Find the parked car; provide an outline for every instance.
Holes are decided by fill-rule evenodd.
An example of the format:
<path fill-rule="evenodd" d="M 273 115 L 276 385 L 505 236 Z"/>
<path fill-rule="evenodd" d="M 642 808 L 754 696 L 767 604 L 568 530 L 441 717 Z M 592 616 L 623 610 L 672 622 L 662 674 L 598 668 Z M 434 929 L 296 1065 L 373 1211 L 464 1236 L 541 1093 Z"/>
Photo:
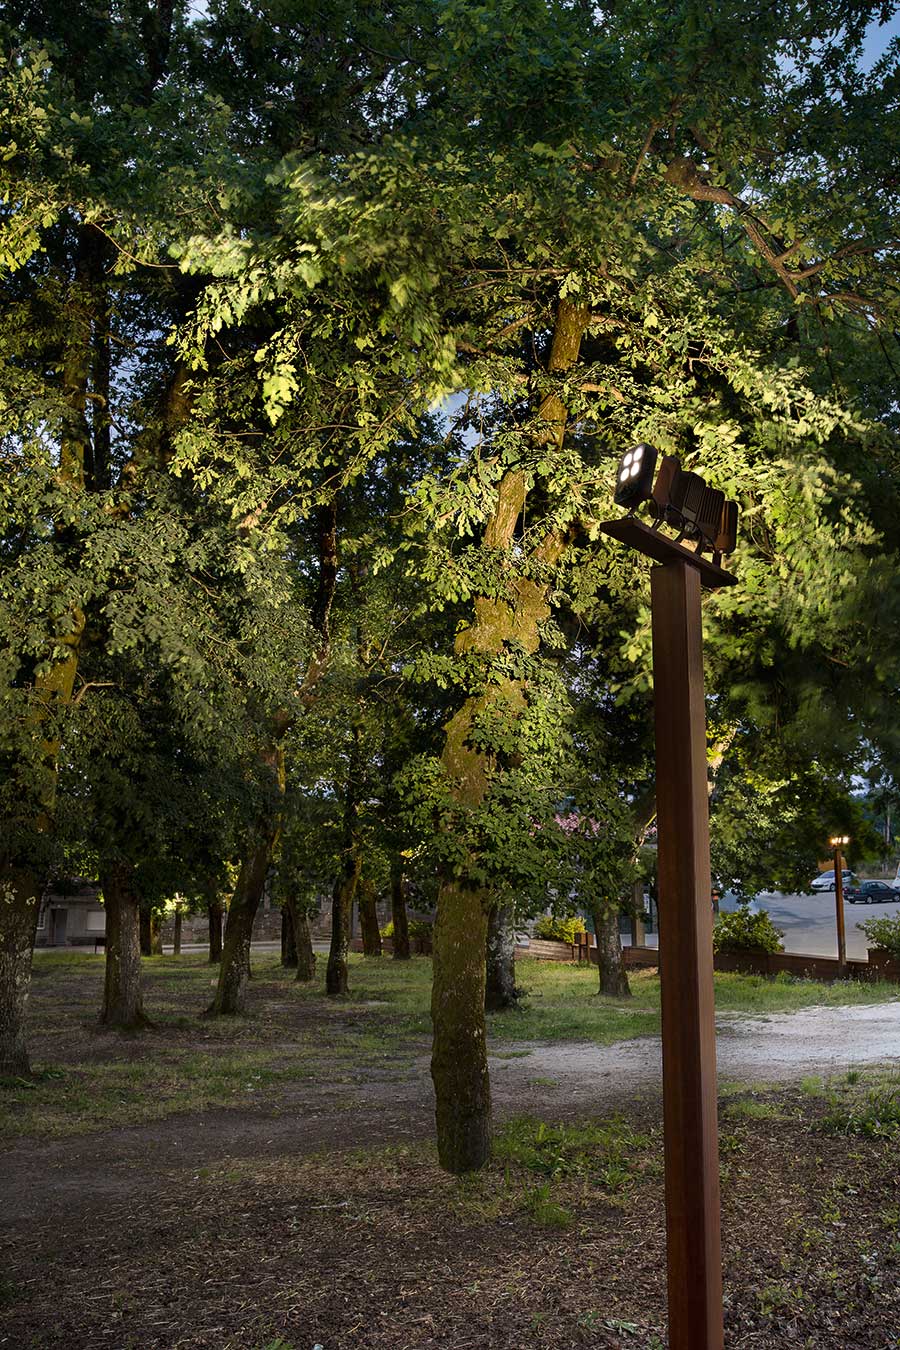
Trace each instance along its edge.
<path fill-rule="evenodd" d="M 850 903 L 885 903 L 896 902 L 899 898 L 896 888 L 886 881 L 874 880 L 867 880 L 847 888 L 844 893 L 846 900 Z"/>
<path fill-rule="evenodd" d="M 812 880 L 809 888 L 814 892 L 835 891 L 835 876 L 834 869 L 828 869 Z M 856 884 L 858 878 L 848 869 L 842 869 L 842 881 L 845 889 Z"/>

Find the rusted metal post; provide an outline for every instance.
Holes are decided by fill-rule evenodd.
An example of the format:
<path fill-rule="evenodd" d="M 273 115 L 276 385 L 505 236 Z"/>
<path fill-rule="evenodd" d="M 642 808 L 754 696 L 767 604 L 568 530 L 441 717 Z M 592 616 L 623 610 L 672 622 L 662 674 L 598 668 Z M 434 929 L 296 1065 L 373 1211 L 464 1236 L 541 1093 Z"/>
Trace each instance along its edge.
<path fill-rule="evenodd" d="M 843 863 L 841 845 L 837 844 L 834 849 L 834 860 L 837 944 L 839 971 L 840 975 L 844 976 L 846 972 L 846 947 L 844 901 L 843 892 Z"/>
<path fill-rule="evenodd" d="M 706 742 L 701 617 L 701 575 L 697 568 L 679 559 L 651 569 L 652 624 L 655 702 L 663 1079 L 669 1333 L 669 1350 L 723 1350 L 723 1327 L 716 1071 Z"/>

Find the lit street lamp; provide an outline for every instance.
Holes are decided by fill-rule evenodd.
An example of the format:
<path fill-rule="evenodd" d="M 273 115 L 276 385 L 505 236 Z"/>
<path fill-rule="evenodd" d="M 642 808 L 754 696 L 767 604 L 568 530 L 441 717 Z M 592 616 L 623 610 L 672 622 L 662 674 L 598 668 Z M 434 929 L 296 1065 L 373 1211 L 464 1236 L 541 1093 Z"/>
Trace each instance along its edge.
<path fill-rule="evenodd" d="M 639 443 L 624 454 L 618 466 L 614 500 L 630 512 L 624 519 L 602 523 L 600 530 L 662 564 L 650 570 L 655 718 L 662 1032 L 669 1350 L 723 1350 L 723 1325 L 711 893 L 701 611 L 701 586 L 713 588 L 736 583 L 720 563 L 735 547 L 738 509 L 695 473 L 683 470 L 676 456 L 660 457 L 654 447 Z M 652 527 L 637 519 L 635 510 L 648 502 Z M 663 531 L 664 524 L 679 531 L 674 539 Z"/>
<path fill-rule="evenodd" d="M 844 904 L 843 895 L 843 864 L 842 851 L 850 841 L 849 836 L 844 835 L 832 837 L 829 842 L 833 851 L 835 884 L 837 942 L 839 971 L 842 976 L 846 973 L 846 946 Z"/>

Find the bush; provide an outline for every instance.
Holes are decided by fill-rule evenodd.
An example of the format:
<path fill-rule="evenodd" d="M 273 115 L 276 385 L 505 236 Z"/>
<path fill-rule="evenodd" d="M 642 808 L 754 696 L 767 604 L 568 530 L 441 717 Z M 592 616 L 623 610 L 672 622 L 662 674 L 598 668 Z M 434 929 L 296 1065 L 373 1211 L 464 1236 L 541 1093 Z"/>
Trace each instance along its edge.
<path fill-rule="evenodd" d="M 900 916 L 894 917 L 871 918 L 856 925 L 867 937 L 869 946 L 886 951 L 896 958 L 900 959 Z"/>
<path fill-rule="evenodd" d="M 560 941 L 572 945 L 576 940 L 576 935 L 586 931 L 584 920 L 579 916 L 565 918 L 548 915 L 542 915 L 535 923 L 533 929 L 534 936 L 539 939 Z"/>
<path fill-rule="evenodd" d="M 409 919 L 408 924 L 409 939 L 427 938 L 431 937 L 433 926 L 431 922 L 425 920 Z M 391 919 L 380 931 L 382 938 L 393 938 L 394 930 L 393 922 Z"/>
<path fill-rule="evenodd" d="M 762 910 L 755 914 L 745 907 L 734 913 L 720 914 L 716 921 L 713 932 L 713 952 L 752 951 L 774 953 L 782 950 L 780 940 L 784 934 L 774 926 L 767 911 Z"/>

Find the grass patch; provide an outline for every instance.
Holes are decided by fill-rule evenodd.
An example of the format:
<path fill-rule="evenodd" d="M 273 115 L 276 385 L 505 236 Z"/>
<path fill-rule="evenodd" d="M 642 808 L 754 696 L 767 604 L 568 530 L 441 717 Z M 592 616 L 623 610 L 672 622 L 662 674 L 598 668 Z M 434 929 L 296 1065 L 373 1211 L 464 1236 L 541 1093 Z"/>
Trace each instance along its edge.
<path fill-rule="evenodd" d="M 881 1139 L 895 1138 L 900 1132 L 900 1075 L 893 1074 L 888 1076 L 880 1075 L 870 1087 L 860 1075 L 850 1082 L 846 1079 L 842 1082 L 832 1084 L 827 1092 L 828 1109 L 819 1126 L 825 1133 Z"/>
<path fill-rule="evenodd" d="M 568 1229 L 574 1222 L 574 1216 L 570 1210 L 556 1202 L 552 1197 L 550 1183 L 545 1183 L 527 1194 L 523 1207 L 534 1223 L 541 1227 L 549 1229 Z"/>
<path fill-rule="evenodd" d="M 494 1144 L 494 1155 L 498 1162 L 511 1164 L 552 1178 L 581 1174 L 597 1179 L 608 1189 L 617 1190 L 627 1180 L 636 1157 L 648 1146 L 647 1138 L 636 1133 L 621 1119 L 615 1118 L 602 1124 L 590 1122 L 551 1125 L 532 1117 L 520 1117 L 509 1122 L 499 1131 Z"/>
<path fill-rule="evenodd" d="M 33 1060 L 40 1068 L 32 1079 L 7 1082 L 0 1091 L 0 1137 L 32 1135 L 50 1138 L 158 1120 L 174 1114 L 218 1108 L 264 1109 L 273 1113 L 290 1108 L 303 1084 L 325 1089 L 371 1077 L 403 1079 L 418 1071 L 417 1058 L 429 1052 L 431 961 L 421 957 L 408 962 L 350 956 L 350 995 L 338 1000 L 326 998 L 320 980 L 299 984 L 272 953 L 254 954 L 248 1017 L 204 1019 L 218 975 L 200 952 L 144 959 L 145 1007 L 154 1024 L 150 1031 L 124 1036 L 97 1028 L 105 963 L 103 954 L 41 952 L 34 961 L 29 1038 Z M 487 1016 L 490 1051 L 495 1058 L 512 1061 L 531 1054 L 529 1043 L 579 1041 L 603 1045 L 659 1032 L 659 982 L 657 974 L 641 971 L 630 975 L 633 997 L 624 1000 L 599 997 L 597 968 L 524 959 L 516 968 L 524 996 L 516 1008 Z M 895 986 L 850 982 L 828 986 L 809 981 L 721 973 L 715 979 L 718 1009 L 737 1014 L 786 1011 L 814 1004 L 876 1002 L 897 997 Z M 550 1088 L 550 1077 L 534 1079 L 535 1086 Z"/>

